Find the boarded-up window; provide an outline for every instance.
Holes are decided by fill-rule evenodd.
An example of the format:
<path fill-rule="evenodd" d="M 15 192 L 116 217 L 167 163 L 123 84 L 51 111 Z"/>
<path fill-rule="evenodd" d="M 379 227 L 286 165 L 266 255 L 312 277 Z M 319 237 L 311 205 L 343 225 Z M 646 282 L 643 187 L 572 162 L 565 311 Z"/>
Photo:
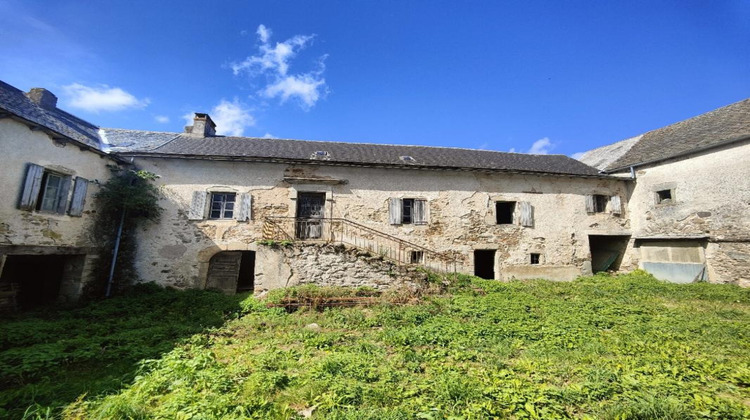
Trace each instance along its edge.
<path fill-rule="evenodd" d="M 427 201 L 423 199 L 403 198 L 391 198 L 389 202 L 389 221 L 391 225 L 408 224 L 416 224 L 420 225 L 427 224 L 428 216 L 428 210 Z"/>
<path fill-rule="evenodd" d="M 77 177 L 74 185 L 73 194 L 70 205 L 69 214 L 71 216 L 81 217 L 85 202 L 88 184 L 88 180 L 84 178 Z"/>
<path fill-rule="evenodd" d="M 611 212 L 614 214 L 618 215 L 622 214 L 622 206 L 620 196 L 616 195 L 610 197 L 610 204 Z"/>
<path fill-rule="evenodd" d="M 519 202 L 520 214 L 520 222 L 521 226 L 529 227 L 533 227 L 533 208 L 529 202 Z"/>
<path fill-rule="evenodd" d="M 190 208 L 188 214 L 188 220 L 201 220 L 204 218 L 207 195 L 206 191 L 195 191 L 193 195 Z"/>
<path fill-rule="evenodd" d="M 239 221 L 246 221 L 252 219 L 252 198 L 250 194 L 241 194 L 240 199 L 239 208 L 236 214 L 236 219 Z"/>

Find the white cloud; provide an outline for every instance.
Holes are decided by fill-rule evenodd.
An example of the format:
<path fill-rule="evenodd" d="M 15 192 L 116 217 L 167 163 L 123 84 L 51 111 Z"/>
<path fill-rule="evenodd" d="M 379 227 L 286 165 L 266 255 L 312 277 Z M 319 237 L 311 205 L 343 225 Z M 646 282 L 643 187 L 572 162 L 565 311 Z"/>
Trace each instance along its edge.
<path fill-rule="evenodd" d="M 214 107 L 211 111 L 210 116 L 216 124 L 217 134 L 233 136 L 242 136 L 245 128 L 255 125 L 255 120 L 248 108 L 236 99 L 232 102 L 222 99 L 219 104 Z"/>
<path fill-rule="evenodd" d="M 509 153 L 516 153 L 516 149 L 515 148 L 511 148 L 509 151 Z"/>
<path fill-rule="evenodd" d="M 103 85 L 92 87 L 83 85 L 78 83 L 63 86 L 63 91 L 69 98 L 69 105 L 72 107 L 95 113 L 102 111 L 118 111 L 128 109 L 140 109 L 144 108 L 149 104 L 150 100 L 146 98 L 139 99 L 120 88 Z"/>
<path fill-rule="evenodd" d="M 169 117 L 161 115 L 158 115 L 154 117 L 155 121 L 162 124 L 169 123 L 170 120 Z"/>
<path fill-rule="evenodd" d="M 530 154 L 548 154 L 555 146 L 550 140 L 549 138 L 545 137 L 534 142 L 528 152 Z"/>
<path fill-rule="evenodd" d="M 259 38 L 262 43 L 266 44 L 272 33 L 270 29 L 265 27 L 265 25 L 261 24 L 258 28 L 256 33 L 258 34 Z"/>
<path fill-rule="evenodd" d="M 275 83 L 267 86 L 262 92 L 262 95 L 269 98 L 280 97 L 282 104 L 290 98 L 296 98 L 300 100 L 303 109 L 308 109 L 316 104 L 321 95 L 320 88 L 326 84 L 324 79 L 316 79 L 309 75 L 301 75 L 297 76 L 288 76 L 279 80 Z"/>
<path fill-rule="evenodd" d="M 586 153 L 584 152 L 576 152 L 578 153 L 573 153 L 570 157 L 577 160 L 581 160 L 579 159 Z"/>
<path fill-rule="evenodd" d="M 259 90 L 259 94 L 267 98 L 279 98 L 282 104 L 290 99 L 297 99 L 301 107 L 307 111 L 321 98 L 325 96 L 328 92 L 323 75 L 325 68 L 324 62 L 326 55 L 319 58 L 317 64 L 317 68 L 308 72 L 290 74 L 290 63 L 299 51 L 307 47 L 314 38 L 314 35 L 297 35 L 283 42 L 278 42 L 273 46 L 269 41 L 272 34 L 271 29 L 260 24 L 256 32 L 261 43 L 258 49 L 258 54 L 247 57 L 243 62 L 230 64 L 234 75 L 246 73 L 251 77 L 264 76 L 267 80 L 266 86 Z"/>
<path fill-rule="evenodd" d="M 236 136 L 243 136 L 245 128 L 255 126 L 255 119 L 252 115 L 250 109 L 235 98 L 232 102 L 223 99 L 215 106 L 210 110 L 209 115 L 216 125 L 216 132 L 221 135 Z M 189 112 L 182 116 L 188 126 L 193 126 L 195 112 Z"/>
<path fill-rule="evenodd" d="M 271 139 L 276 139 L 277 137 L 272 134 L 268 132 L 266 132 L 262 137 L 262 138 Z"/>

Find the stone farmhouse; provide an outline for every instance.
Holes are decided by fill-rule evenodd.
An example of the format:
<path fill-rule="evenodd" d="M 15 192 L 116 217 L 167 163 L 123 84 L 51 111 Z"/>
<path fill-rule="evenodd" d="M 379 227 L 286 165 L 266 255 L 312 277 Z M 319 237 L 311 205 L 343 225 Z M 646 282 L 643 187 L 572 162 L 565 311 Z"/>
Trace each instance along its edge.
<path fill-rule="evenodd" d="M 560 155 L 533 155 L 453 148 L 231 137 L 217 136 L 210 115 L 197 113 L 193 125 L 178 133 L 101 128 L 57 109 L 55 96 L 42 88 L 25 93 L 0 81 L 0 148 L 4 165 L 0 177 L 3 198 L 0 208 L 0 292 L 15 293 L 20 301 L 35 303 L 75 297 L 91 276 L 90 267 L 96 258 L 108 257 L 111 251 L 98 249 L 90 233 L 94 194 L 109 175 L 107 164 L 130 165 L 158 174 L 164 212 L 160 221 L 138 231 L 139 245 L 136 266 L 141 279 L 181 288 L 217 288 L 229 293 L 241 290 L 261 291 L 298 284 L 392 286 L 402 271 L 422 266 L 444 271 L 456 271 L 499 280 L 534 278 L 569 280 L 591 272 L 643 268 L 666 280 L 683 282 L 702 280 L 750 286 L 750 164 L 750 99 L 676 124 L 589 152 L 579 161 Z"/>

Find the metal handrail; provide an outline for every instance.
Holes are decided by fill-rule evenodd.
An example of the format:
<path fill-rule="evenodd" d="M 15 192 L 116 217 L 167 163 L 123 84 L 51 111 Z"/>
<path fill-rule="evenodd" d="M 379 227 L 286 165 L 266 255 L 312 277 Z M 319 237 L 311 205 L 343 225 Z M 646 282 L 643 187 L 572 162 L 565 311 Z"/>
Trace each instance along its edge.
<path fill-rule="evenodd" d="M 302 218 L 283 216 L 269 216 L 265 218 L 264 231 L 264 239 L 285 240 L 319 241 L 348 244 L 357 248 L 377 253 L 381 256 L 399 263 L 418 264 L 443 271 L 451 271 L 450 267 L 452 264 L 452 271 L 456 271 L 456 260 L 452 257 L 361 224 L 344 218 Z M 283 226 L 287 221 L 292 223 L 292 231 L 291 235 Z M 439 265 L 443 264 L 449 268 L 435 267 L 436 259 Z M 375 237 L 386 242 L 382 243 L 371 237 Z M 412 254 L 408 251 L 416 251 L 420 254 Z M 419 261 L 412 261 L 415 255 Z"/>

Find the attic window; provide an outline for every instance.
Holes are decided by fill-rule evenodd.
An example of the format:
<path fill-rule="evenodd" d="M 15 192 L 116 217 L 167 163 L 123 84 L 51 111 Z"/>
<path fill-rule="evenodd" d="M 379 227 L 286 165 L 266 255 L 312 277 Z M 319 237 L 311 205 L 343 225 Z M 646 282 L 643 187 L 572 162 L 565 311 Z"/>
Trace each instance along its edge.
<path fill-rule="evenodd" d="M 673 191 L 668 189 L 666 190 L 661 190 L 656 192 L 656 200 L 657 204 L 667 204 L 673 202 Z"/>
<path fill-rule="evenodd" d="M 415 163 L 416 161 L 416 159 L 411 156 L 405 155 L 407 156 L 400 156 L 400 160 L 401 160 L 408 163 Z"/>
<path fill-rule="evenodd" d="M 330 152 L 326 151 L 316 151 L 311 154 L 310 159 L 321 159 L 325 160 L 330 159 L 331 155 Z"/>

